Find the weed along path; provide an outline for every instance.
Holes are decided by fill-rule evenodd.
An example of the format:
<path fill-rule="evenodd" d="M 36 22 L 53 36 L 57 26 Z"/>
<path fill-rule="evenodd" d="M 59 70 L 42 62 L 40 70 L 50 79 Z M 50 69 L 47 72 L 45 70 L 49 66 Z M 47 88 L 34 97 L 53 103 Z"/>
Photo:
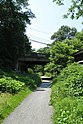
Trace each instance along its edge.
<path fill-rule="evenodd" d="M 14 111 L 14 112 L 11 113 L 8 118 L 6 118 L 2 124 L 53 124 L 51 118 L 53 110 L 52 106 L 50 106 L 50 100 L 51 90 L 50 85 L 52 84 L 48 81 L 43 81 L 41 85 L 40 84 L 40 88 L 39 86 L 36 91 L 35 91 L 30 95 L 26 98 L 24 100 Z"/>

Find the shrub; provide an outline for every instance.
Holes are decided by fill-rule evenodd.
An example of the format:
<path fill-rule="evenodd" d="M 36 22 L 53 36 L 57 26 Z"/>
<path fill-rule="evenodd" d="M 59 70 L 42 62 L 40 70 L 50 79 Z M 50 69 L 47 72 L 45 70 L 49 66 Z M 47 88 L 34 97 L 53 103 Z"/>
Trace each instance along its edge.
<path fill-rule="evenodd" d="M 83 120 L 83 99 L 78 99 L 78 100 L 74 98 L 72 99 L 71 97 L 67 97 L 65 98 L 60 101 L 56 102 L 55 107 L 54 116 L 53 116 L 55 124 L 82 124 Z"/>
<path fill-rule="evenodd" d="M 41 81 L 40 77 L 36 74 L 19 74 L 15 72 L 5 72 L 1 70 L 0 73 L 0 123 L 1 123 L 3 119 L 7 117 L 10 112 L 13 111 L 16 106 L 21 103 L 23 99 L 28 95 L 39 85 Z"/>
<path fill-rule="evenodd" d="M 25 84 L 22 82 L 15 80 L 10 77 L 3 77 L 5 78 L 1 78 L 0 81 L 0 90 L 3 92 L 16 93 L 24 88 Z"/>
<path fill-rule="evenodd" d="M 60 75 L 59 75 L 57 79 L 58 83 L 59 81 L 63 81 L 61 82 L 64 83 L 67 88 L 68 88 L 71 95 L 79 96 L 83 96 L 83 66 L 79 65 L 76 63 L 70 65 L 69 66 L 62 70 Z"/>
<path fill-rule="evenodd" d="M 54 122 L 56 124 L 82 124 L 83 122 L 83 66 L 80 65 L 76 63 L 72 64 L 67 66 L 69 67 L 64 68 L 58 76 L 59 77 L 55 78 L 53 83 L 52 90 L 51 100 L 52 104 L 54 107 L 54 112 L 53 116 Z"/>
<path fill-rule="evenodd" d="M 11 71 L 13 72 L 5 72 L 1 70 L 0 71 L 0 91 L 3 92 L 17 93 L 19 91 L 23 89 L 27 86 L 28 87 L 32 90 L 33 90 L 39 85 L 41 81 L 40 77 L 36 74 L 26 74 L 28 73 L 24 74 L 19 74 L 15 72 Z"/>

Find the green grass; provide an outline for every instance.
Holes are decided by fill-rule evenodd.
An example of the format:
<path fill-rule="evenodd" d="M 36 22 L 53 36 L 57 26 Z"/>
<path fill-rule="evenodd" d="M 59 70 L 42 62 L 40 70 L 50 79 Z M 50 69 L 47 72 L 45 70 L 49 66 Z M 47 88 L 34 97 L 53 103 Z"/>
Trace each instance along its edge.
<path fill-rule="evenodd" d="M 78 98 L 74 97 L 76 96 L 71 96 L 68 94 L 68 90 L 61 85 L 63 84 L 58 83 L 58 86 L 56 83 L 53 87 L 52 85 L 52 96 L 51 101 L 54 108 L 54 112 L 53 116 L 54 124 L 83 124 L 83 99 L 82 97 Z"/>
<path fill-rule="evenodd" d="M 2 93 L 0 96 L 0 123 L 14 110 L 23 100 L 26 96 L 27 96 L 32 92 L 29 88 L 25 88 L 25 90 L 23 90 L 14 95 L 7 93 Z"/>
<path fill-rule="evenodd" d="M 62 71 L 60 74 L 54 81 L 52 88 L 51 101 L 54 108 L 54 112 L 53 116 L 54 124 L 83 124 L 83 89 L 82 91 L 83 87 L 83 67 L 80 67 L 82 66 L 75 64 L 73 64 L 69 66 L 63 70 Z"/>
<path fill-rule="evenodd" d="M 1 70 L 0 71 L 0 123 L 16 108 L 23 100 L 26 96 L 27 96 L 33 91 L 34 91 L 41 82 L 41 80 L 39 76 L 35 74 L 24 74 L 24 75 L 13 72 L 5 72 Z M 23 88 L 21 88 L 20 87 L 23 84 L 24 85 Z M 19 91 L 18 88 L 19 88 L 21 89 Z M 18 86 L 19 83 L 19 87 Z M 11 91 L 13 92 L 10 92 Z"/>

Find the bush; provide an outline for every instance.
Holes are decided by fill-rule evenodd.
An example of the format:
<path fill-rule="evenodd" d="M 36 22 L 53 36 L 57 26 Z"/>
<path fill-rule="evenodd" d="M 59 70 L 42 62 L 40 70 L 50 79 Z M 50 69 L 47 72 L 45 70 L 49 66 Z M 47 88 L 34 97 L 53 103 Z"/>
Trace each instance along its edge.
<path fill-rule="evenodd" d="M 83 96 L 83 66 L 79 65 L 76 63 L 70 65 L 69 66 L 62 70 L 60 74 L 57 79 L 58 82 L 63 81 L 61 82 L 65 84 L 66 85 L 64 86 L 68 88 L 71 95 L 78 96 Z"/>
<path fill-rule="evenodd" d="M 1 124 L 2 120 L 3 122 L 3 119 L 7 117 L 9 113 L 13 111 L 16 106 L 21 103 L 23 99 L 27 96 L 39 85 L 41 81 L 40 77 L 36 74 L 19 74 L 15 72 L 5 72 L 1 70 L 0 72 L 0 124 Z"/>
<path fill-rule="evenodd" d="M 73 99 L 70 97 L 66 98 L 68 97 L 65 98 L 61 100 L 63 101 L 60 101 L 56 102 L 55 107 L 54 116 L 53 116 L 55 124 L 82 124 L 83 120 L 83 99 L 78 99 L 78 100 L 74 98 Z"/>
<path fill-rule="evenodd" d="M 15 72 L 5 72 L 1 70 L 0 73 L 0 91 L 3 92 L 16 93 L 21 90 L 25 88 L 25 87 L 29 87 L 32 91 L 33 90 L 39 85 L 41 81 L 40 77 L 36 74 L 19 74 Z"/>
<path fill-rule="evenodd" d="M 78 63 L 73 63 L 75 64 L 72 64 L 62 70 L 60 74 L 59 74 L 57 78 L 55 78 L 53 83 L 52 90 L 51 100 L 52 104 L 54 107 L 54 112 L 53 116 L 54 122 L 56 124 L 82 124 L 83 122 L 83 66 L 76 64 Z"/>
<path fill-rule="evenodd" d="M 1 78 L 0 81 L 0 91 L 4 92 L 15 93 L 16 93 L 21 90 L 25 87 L 25 84 L 22 82 L 15 80 L 10 77 L 3 77 L 5 78 Z"/>
<path fill-rule="evenodd" d="M 0 124 L 2 124 L 2 121 L 16 108 L 23 100 L 25 98 L 31 93 L 31 90 L 27 87 L 26 86 L 24 90 L 22 90 L 16 94 L 5 93 L 1 93 L 0 96 Z"/>

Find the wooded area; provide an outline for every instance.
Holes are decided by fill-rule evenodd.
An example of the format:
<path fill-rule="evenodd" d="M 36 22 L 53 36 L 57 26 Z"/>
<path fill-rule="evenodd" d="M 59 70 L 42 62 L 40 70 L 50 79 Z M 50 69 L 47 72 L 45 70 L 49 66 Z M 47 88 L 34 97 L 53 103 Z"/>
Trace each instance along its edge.
<path fill-rule="evenodd" d="M 5 117 L 7 117 L 10 112 L 25 98 L 27 94 L 31 93 L 40 83 L 41 81 L 40 77 L 42 74 L 42 66 L 33 64 L 34 65 L 30 67 L 32 68 L 27 69 L 27 73 L 21 74 L 19 74 L 15 72 L 16 66 L 18 59 L 32 52 L 31 45 L 31 44 L 27 35 L 26 37 L 26 26 L 27 24 L 31 25 L 31 19 L 35 18 L 35 16 L 29 8 L 28 0 L 0 0 L 0 120 L 1 123 Z M 83 51 L 83 28 L 79 33 L 76 27 L 70 27 L 66 25 L 62 25 L 57 31 L 52 34 L 51 39 L 52 40 L 53 40 L 52 44 L 48 47 L 40 48 L 37 52 L 50 55 L 49 60 L 51 61 L 45 66 L 44 70 L 45 72 L 45 76 L 51 77 L 53 81 L 52 88 L 51 102 L 54 108 L 53 118 L 54 124 L 82 124 L 83 122 L 83 66 L 75 62 L 74 61 L 74 57 L 78 51 Z M 71 19 L 78 19 L 83 16 L 83 0 L 72 0 L 71 5 L 68 11 L 64 17 L 66 19 L 69 15 Z M 56 4 L 60 5 L 64 5 L 64 0 L 53 0 Z M 80 58 L 82 58 L 83 52 L 82 52 Z"/>
<path fill-rule="evenodd" d="M 18 58 L 27 53 L 31 51 L 31 43 L 30 43 L 28 38 L 25 34 L 25 32 L 26 24 L 30 24 L 30 19 L 35 17 L 35 15 L 30 11 L 32 10 L 28 9 L 28 1 L 26 0 L 15 0 L 17 1 L 11 0 L 1 0 L 0 3 L 0 67 L 7 69 L 15 69 L 15 68 Z"/>

